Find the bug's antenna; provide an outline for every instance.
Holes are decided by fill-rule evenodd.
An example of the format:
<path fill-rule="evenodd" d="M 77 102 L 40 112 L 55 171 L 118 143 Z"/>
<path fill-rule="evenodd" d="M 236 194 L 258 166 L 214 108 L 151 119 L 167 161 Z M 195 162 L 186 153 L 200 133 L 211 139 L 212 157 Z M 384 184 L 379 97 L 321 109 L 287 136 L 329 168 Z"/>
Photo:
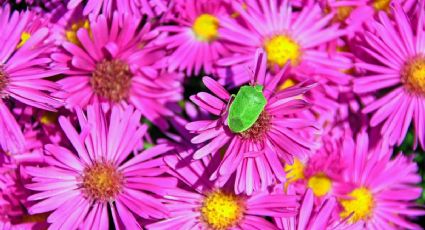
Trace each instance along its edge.
<path fill-rule="evenodd" d="M 254 75 L 255 77 L 254 72 L 254 71 L 251 65 L 245 65 L 246 70 L 251 77 L 251 79 Z M 255 82 L 250 82 L 250 85 L 252 85 L 256 82 L 254 81 Z"/>
<path fill-rule="evenodd" d="M 258 76 L 259 76 L 262 63 L 264 57 L 264 53 L 260 51 L 257 51 L 258 57 L 256 59 L 255 68 L 255 72 L 253 73 L 254 75 L 254 84 L 257 83 L 258 83 Z"/>

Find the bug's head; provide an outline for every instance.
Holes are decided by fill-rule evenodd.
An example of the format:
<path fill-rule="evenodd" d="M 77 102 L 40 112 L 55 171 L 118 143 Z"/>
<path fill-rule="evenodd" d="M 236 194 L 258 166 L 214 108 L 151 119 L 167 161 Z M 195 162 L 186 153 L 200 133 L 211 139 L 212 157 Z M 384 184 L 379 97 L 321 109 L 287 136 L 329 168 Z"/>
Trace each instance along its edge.
<path fill-rule="evenodd" d="M 255 85 L 254 88 L 257 92 L 263 92 L 263 90 L 264 86 L 262 85 Z"/>

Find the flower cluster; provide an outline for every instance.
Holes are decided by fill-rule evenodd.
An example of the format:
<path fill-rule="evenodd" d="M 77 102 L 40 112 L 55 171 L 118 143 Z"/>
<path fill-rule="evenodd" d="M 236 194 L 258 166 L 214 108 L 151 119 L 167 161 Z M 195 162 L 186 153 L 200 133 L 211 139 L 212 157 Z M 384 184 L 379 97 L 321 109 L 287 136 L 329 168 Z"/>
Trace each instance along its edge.
<path fill-rule="evenodd" d="M 425 76 L 425 0 L 419 0 L 58 0 L 0 0 L 0 229 L 209 229 L 216 230 L 239 229 L 422 229 L 425 213 Z"/>

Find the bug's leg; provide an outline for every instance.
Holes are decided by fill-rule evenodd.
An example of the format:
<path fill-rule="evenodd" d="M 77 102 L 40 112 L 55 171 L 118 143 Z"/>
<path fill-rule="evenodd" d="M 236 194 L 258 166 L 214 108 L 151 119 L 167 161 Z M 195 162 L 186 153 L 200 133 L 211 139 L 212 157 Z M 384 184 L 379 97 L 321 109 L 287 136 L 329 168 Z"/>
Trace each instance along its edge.
<path fill-rule="evenodd" d="M 226 106 L 226 109 L 222 112 L 221 116 L 222 115 L 227 112 L 229 108 L 231 103 L 236 96 L 235 94 L 231 94 L 230 98 Z"/>

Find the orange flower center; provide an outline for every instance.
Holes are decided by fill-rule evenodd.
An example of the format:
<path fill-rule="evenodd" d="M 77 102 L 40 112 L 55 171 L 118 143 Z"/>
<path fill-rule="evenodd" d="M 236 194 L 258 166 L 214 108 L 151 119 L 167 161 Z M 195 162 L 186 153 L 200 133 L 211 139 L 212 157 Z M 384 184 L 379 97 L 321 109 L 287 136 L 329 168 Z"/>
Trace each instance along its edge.
<path fill-rule="evenodd" d="M 131 84 L 132 73 L 129 69 L 129 67 L 125 62 L 118 60 L 104 60 L 97 64 L 95 70 L 92 74 L 92 79 L 91 77 L 90 82 L 94 92 L 98 95 L 109 100 L 109 101 L 118 102 L 128 97 L 129 91 Z"/>
<path fill-rule="evenodd" d="M 7 74 L 4 69 L 3 67 L 4 66 L 0 64 L 0 97 L 2 96 L 2 92 L 6 87 L 8 82 L 8 78 Z"/>
<path fill-rule="evenodd" d="M 408 61 L 404 67 L 401 73 L 402 77 L 402 81 L 405 85 L 407 89 L 411 91 L 416 93 L 425 94 L 425 57 L 421 56 L 417 56 Z"/>
<path fill-rule="evenodd" d="M 250 139 L 255 141 L 263 139 L 264 136 L 270 128 L 271 122 L 271 116 L 264 110 L 260 115 L 254 124 L 248 129 L 247 130 L 240 133 L 240 136 L 245 139 Z"/>
<path fill-rule="evenodd" d="M 83 175 L 83 181 L 82 185 L 87 195 L 95 200 L 104 202 L 114 200 L 118 193 L 121 191 L 123 183 L 123 177 L 122 173 L 118 171 L 116 167 L 109 163 L 100 162 L 96 162 L 95 164 L 85 169 Z"/>

